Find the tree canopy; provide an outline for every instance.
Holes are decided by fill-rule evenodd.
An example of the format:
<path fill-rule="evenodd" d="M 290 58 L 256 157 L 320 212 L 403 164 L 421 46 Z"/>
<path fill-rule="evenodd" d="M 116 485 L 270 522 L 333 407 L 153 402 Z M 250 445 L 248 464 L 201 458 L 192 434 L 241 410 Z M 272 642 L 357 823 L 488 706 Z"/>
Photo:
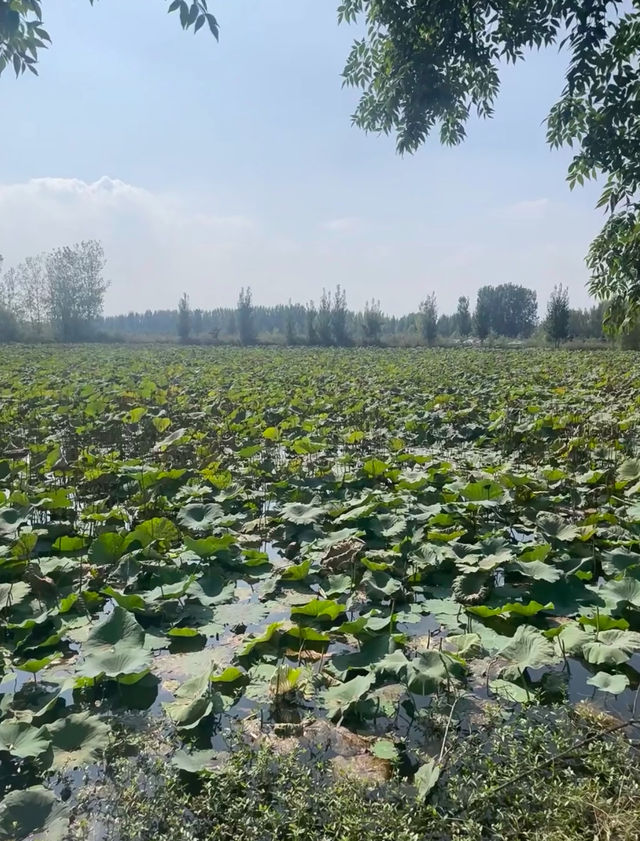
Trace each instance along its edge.
<path fill-rule="evenodd" d="M 0 74 L 8 66 L 12 66 L 17 76 L 28 70 L 37 76 L 38 52 L 52 43 L 43 21 L 42 0 L 0 0 Z M 206 25 L 217 40 L 219 35 L 219 28 L 216 18 L 208 11 L 207 0 L 173 0 L 169 3 L 168 12 L 177 12 L 183 29 L 192 29 L 197 32 Z M 94 6 L 95 0 L 88 0 Z"/>
<path fill-rule="evenodd" d="M 339 19 L 350 22 L 365 18 L 366 35 L 354 43 L 344 71 L 345 83 L 363 89 L 353 120 L 365 131 L 395 133 L 399 152 L 414 152 L 435 129 L 445 145 L 463 141 L 471 112 L 490 118 L 500 88 L 500 65 L 524 59 L 529 49 L 557 45 L 569 52 L 569 64 L 561 99 L 551 108 L 547 121 L 547 142 L 553 147 L 567 145 L 576 150 L 567 175 L 571 187 L 600 176 L 605 182 L 599 205 L 610 213 L 586 260 L 591 272 L 589 290 L 599 298 L 609 300 L 608 317 L 611 328 L 631 326 L 640 313 L 640 134 L 640 87 L 638 83 L 638 59 L 640 52 L 640 1 L 614 0 L 419 0 L 409 3 L 399 0 L 344 0 L 339 7 Z"/>

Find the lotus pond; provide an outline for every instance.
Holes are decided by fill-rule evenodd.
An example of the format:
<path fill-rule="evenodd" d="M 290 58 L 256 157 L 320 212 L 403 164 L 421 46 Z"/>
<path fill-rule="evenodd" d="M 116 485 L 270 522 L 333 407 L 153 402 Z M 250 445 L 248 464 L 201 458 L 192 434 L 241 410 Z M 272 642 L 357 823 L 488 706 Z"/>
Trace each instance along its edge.
<path fill-rule="evenodd" d="M 18 839 L 43 826 L 52 838 L 66 827 L 63 783 L 98 766 L 107 751 L 141 724 L 164 736 L 166 761 L 194 772 L 217 763 L 230 730 L 249 740 L 333 740 L 336 733 L 353 733 L 359 758 L 398 764 L 411 754 L 418 788 L 425 794 L 436 784 L 442 759 L 428 737 L 443 715 L 448 729 L 469 727 L 487 704 L 508 709 L 538 703 L 589 700 L 630 717 L 640 677 L 640 367 L 635 354 L 611 351 L 356 350 L 74 347 L 2 348 L 0 375 L 0 765 L 0 838 Z"/>

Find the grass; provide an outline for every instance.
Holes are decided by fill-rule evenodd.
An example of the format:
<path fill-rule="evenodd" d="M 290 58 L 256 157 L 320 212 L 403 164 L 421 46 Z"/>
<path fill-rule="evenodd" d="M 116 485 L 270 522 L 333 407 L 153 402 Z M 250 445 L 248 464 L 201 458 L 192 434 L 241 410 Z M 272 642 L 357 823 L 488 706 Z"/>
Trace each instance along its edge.
<path fill-rule="evenodd" d="M 640 834 L 640 770 L 635 749 L 621 733 L 606 735 L 574 751 L 572 747 L 612 723 L 589 710 L 533 707 L 508 722 L 499 718 L 475 735 L 460 737 L 449 754 L 453 757 L 428 803 L 418 803 L 409 779 L 397 773 L 387 783 L 374 785 L 350 776 L 335 774 L 327 757 L 312 759 L 298 752 L 282 755 L 264 747 L 256 751 L 239 745 L 221 771 L 199 778 L 183 776 L 164 760 L 141 753 L 135 761 L 118 759 L 110 769 L 103 786 L 76 809 L 75 838 L 87 838 L 89 813 L 103 824 L 104 837 L 121 841 L 237 841 L 386 841 L 418 841 L 425 838 L 434 841 L 539 841 L 636 841 Z M 522 771 L 536 768 L 523 778 L 505 786 Z M 563 756 L 542 768 L 541 763 L 562 752 Z"/>

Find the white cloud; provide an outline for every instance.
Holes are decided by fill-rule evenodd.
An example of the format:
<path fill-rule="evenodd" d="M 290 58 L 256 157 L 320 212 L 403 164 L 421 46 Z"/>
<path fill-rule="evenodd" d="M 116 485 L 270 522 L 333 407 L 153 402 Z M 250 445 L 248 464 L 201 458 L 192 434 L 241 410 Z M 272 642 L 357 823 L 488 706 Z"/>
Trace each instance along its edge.
<path fill-rule="evenodd" d="M 362 229 L 362 220 L 358 217 L 351 217 L 342 217 L 328 220 L 322 223 L 321 227 L 328 231 L 336 233 L 352 233 Z"/>
<path fill-rule="evenodd" d="M 551 204 L 548 198 L 540 198 L 538 199 L 521 201 L 510 205 L 500 211 L 498 215 L 502 218 L 519 221 L 533 221 L 543 219 L 547 214 Z"/>
<path fill-rule="evenodd" d="M 418 224 L 411 208 L 404 216 L 377 217 L 373 228 L 361 217 L 340 217 L 319 224 L 312 212 L 306 217 L 295 208 L 257 218 L 238 207 L 221 206 L 214 196 L 198 197 L 157 192 L 105 176 L 91 183 L 74 178 L 43 178 L 0 186 L 0 250 L 9 266 L 31 254 L 92 237 L 103 241 L 111 285 L 106 298 L 107 313 L 175 307 L 179 295 L 186 290 L 194 307 L 234 306 L 240 286 L 252 286 L 255 302 L 266 304 L 317 299 L 323 287 L 333 288 L 338 282 L 346 289 L 349 305 L 359 308 L 373 295 L 390 314 L 414 310 L 427 291 L 435 290 L 441 312 L 454 311 L 458 295 L 474 296 L 477 288 L 487 283 L 520 282 L 544 292 L 556 282 L 569 283 L 574 303 L 586 300 L 584 258 L 587 243 L 583 237 L 570 236 L 570 213 L 561 227 L 550 213 L 533 234 L 529 225 L 513 225 L 506 237 L 503 225 L 487 214 L 448 223 Z M 547 209 L 547 199 L 514 204 L 508 218 L 533 218 Z"/>

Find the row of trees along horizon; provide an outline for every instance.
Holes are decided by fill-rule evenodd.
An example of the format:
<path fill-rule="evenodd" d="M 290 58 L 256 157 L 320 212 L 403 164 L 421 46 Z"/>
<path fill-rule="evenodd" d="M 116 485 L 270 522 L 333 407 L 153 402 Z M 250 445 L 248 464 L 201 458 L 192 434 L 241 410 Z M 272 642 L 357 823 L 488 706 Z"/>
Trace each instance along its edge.
<path fill-rule="evenodd" d="M 426 294 L 417 311 L 398 317 L 384 314 L 378 301 L 370 300 L 360 312 L 348 309 L 345 289 L 338 284 L 333 293 L 323 288 L 317 306 L 314 301 L 266 307 L 254 305 L 250 287 L 241 289 L 236 308 L 192 309 L 187 293 L 181 296 L 176 310 L 158 310 L 103 317 L 104 296 L 109 284 L 104 278 L 105 258 L 101 243 L 92 239 L 32 257 L 3 272 L 0 255 L 0 341 L 121 341 L 177 338 L 182 343 L 237 343 L 245 346 L 260 343 L 327 346 L 374 345 L 432 345 L 498 338 L 529 340 L 535 338 L 557 344 L 569 340 L 603 340 L 603 303 L 588 309 L 571 309 L 567 288 L 556 285 L 547 304 L 546 317 L 538 319 L 537 292 L 517 284 L 486 285 L 479 289 L 473 311 L 469 297 L 460 295 L 455 313 L 440 314 L 435 293 Z"/>

